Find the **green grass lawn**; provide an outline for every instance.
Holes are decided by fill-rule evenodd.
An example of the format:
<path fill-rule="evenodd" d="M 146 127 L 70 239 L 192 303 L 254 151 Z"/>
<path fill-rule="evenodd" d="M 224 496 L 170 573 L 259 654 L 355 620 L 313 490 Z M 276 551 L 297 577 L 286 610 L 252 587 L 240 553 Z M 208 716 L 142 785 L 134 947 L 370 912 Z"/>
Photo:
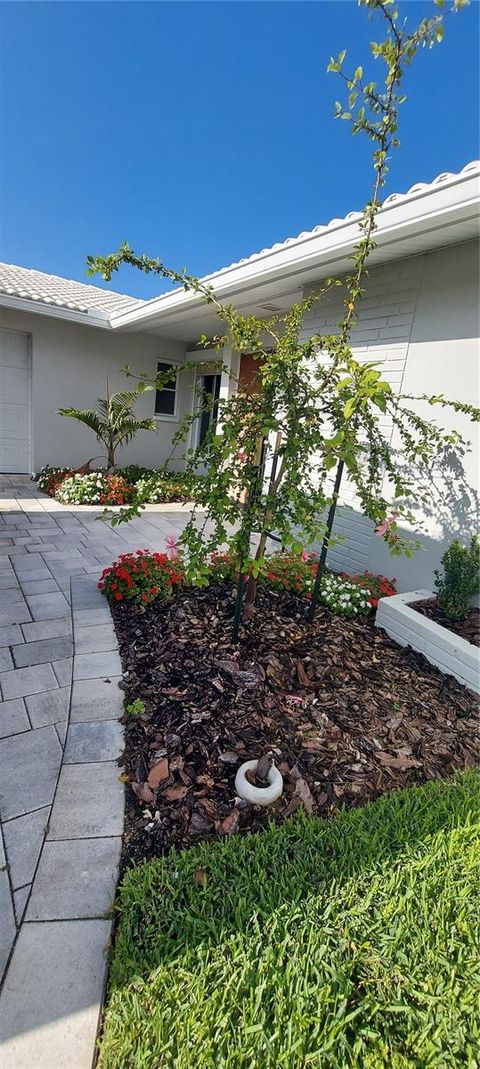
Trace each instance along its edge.
<path fill-rule="evenodd" d="M 326 822 L 303 815 L 265 833 L 202 846 L 142 866 L 128 873 L 121 892 L 122 915 L 114 955 L 99 1066 L 104 1069 L 369 1069 L 480 1067 L 480 776 L 473 771 L 455 780 L 400 792 Z"/>

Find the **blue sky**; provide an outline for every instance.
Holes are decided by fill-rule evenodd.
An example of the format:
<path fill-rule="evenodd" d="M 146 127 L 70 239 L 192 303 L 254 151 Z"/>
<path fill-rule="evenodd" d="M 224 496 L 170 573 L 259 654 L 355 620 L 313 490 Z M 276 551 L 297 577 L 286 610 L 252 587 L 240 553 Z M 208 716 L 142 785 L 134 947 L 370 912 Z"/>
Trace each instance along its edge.
<path fill-rule="evenodd" d="M 169 3 L 0 3 L 1 131 L 0 212 L 0 259 L 85 281 L 85 255 L 111 252 L 125 239 L 135 248 L 200 275 L 364 204 L 370 188 L 368 146 L 349 134 L 348 124 L 332 120 L 333 102 L 339 92 L 338 80 L 324 71 L 330 55 L 346 47 L 353 66 L 364 64 L 378 28 L 352 0 L 319 0 L 315 2 L 199 2 Z M 400 132 L 402 147 L 392 163 L 388 191 L 403 191 L 418 180 L 429 181 L 442 170 L 456 171 L 478 155 L 478 39 L 479 3 L 475 0 L 471 7 L 448 19 L 445 42 L 431 52 L 423 51 L 408 76 Z M 115 279 L 115 289 L 149 298 L 162 288 L 157 281 L 125 270 Z M 423 0 L 400 0 L 400 7 L 412 24 L 434 8 Z"/>

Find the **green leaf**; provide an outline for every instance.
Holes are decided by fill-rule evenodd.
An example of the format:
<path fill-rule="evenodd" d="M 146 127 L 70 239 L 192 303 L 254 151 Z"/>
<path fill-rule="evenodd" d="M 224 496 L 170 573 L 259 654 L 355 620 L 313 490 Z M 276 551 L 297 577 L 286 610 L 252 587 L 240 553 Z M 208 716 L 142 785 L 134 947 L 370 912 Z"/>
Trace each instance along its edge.
<path fill-rule="evenodd" d="M 351 418 L 357 407 L 357 398 L 349 398 L 346 402 L 344 408 L 344 415 L 347 420 Z"/>

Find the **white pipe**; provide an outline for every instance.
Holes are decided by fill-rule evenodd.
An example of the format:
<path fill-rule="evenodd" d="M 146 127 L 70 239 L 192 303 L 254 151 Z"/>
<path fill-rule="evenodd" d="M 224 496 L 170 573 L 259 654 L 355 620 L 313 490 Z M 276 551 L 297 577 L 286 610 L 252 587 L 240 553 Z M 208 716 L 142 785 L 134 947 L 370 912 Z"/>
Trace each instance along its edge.
<path fill-rule="evenodd" d="M 248 782 L 245 773 L 249 770 L 256 772 L 258 765 L 258 760 L 250 760 L 242 764 L 238 769 L 235 780 L 235 788 L 237 793 L 241 798 L 250 803 L 262 806 L 268 806 L 277 800 L 281 795 L 283 791 L 283 778 L 280 772 L 273 763 L 268 774 L 269 787 L 257 787 Z"/>

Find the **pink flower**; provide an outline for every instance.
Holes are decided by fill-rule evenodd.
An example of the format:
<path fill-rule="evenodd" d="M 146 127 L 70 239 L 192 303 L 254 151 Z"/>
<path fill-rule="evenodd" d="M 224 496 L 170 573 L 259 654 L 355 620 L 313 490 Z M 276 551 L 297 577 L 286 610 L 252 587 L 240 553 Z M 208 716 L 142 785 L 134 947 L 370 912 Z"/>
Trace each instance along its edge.
<path fill-rule="evenodd" d="M 302 562 L 307 562 L 310 558 L 310 553 L 304 548 L 302 551 L 300 558 Z"/>
<path fill-rule="evenodd" d="M 176 539 L 172 536 L 167 536 L 166 540 L 167 550 L 167 554 L 168 558 L 172 561 L 177 559 L 179 555 Z"/>
<path fill-rule="evenodd" d="M 237 453 L 237 459 L 242 463 L 246 463 L 247 459 L 247 454 L 245 450 L 244 449 L 240 449 Z"/>
<path fill-rule="evenodd" d="M 379 537 L 383 537 L 389 532 L 391 527 L 396 522 L 397 514 L 392 514 L 391 516 L 387 517 L 375 527 L 374 533 Z"/>

